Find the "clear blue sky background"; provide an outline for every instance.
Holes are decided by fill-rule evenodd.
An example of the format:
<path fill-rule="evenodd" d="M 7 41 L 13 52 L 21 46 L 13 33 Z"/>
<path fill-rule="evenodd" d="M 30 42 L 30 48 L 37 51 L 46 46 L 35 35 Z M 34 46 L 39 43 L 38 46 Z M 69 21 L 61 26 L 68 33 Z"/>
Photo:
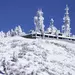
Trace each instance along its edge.
<path fill-rule="evenodd" d="M 36 10 L 37 12 L 38 8 L 42 8 L 43 12 L 44 12 L 44 16 L 45 20 L 44 23 L 46 28 L 45 29 L 49 26 L 50 19 L 53 18 L 54 18 L 55 22 L 56 23 L 54 23 L 57 28 L 60 29 L 61 29 L 61 27 L 63 23 L 63 17 L 65 12 L 64 8 L 65 9 L 66 4 L 68 4 L 70 9 L 69 13 L 70 11 L 71 24 L 72 31 L 71 29 L 71 31 L 74 35 L 75 33 L 75 0 L 0 0 L 0 30 L 2 30 L 6 32 L 12 28 L 16 28 L 14 27 L 20 24 L 24 30 L 26 32 L 27 32 L 31 29 L 34 29 L 34 23 L 33 19 L 36 14 Z"/>

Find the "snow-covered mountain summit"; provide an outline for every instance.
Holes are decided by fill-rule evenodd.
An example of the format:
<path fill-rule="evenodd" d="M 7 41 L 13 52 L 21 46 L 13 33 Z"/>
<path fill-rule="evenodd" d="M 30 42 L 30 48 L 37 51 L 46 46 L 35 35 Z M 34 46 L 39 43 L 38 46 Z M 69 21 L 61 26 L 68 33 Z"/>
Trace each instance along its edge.
<path fill-rule="evenodd" d="M 28 39 L 17 36 L 13 36 L 15 37 L 11 37 L 1 38 L 0 41 L 0 73 L 1 75 L 5 74 L 10 75 L 75 75 L 75 43 L 73 42 L 69 42 L 61 40 L 51 39 Z"/>

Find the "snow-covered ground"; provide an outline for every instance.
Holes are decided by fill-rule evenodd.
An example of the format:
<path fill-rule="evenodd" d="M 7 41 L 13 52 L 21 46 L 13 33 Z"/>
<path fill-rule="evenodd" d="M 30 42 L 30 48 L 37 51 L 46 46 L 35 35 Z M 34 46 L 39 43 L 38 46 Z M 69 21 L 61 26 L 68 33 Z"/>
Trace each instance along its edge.
<path fill-rule="evenodd" d="M 65 41 L 61 40 L 49 39 L 28 39 L 16 36 L 12 37 L 0 38 L 0 72 L 5 73 L 3 69 L 2 62 L 3 64 L 3 60 L 5 60 L 5 65 L 7 74 L 10 75 L 75 75 L 75 43 Z M 16 61 L 13 60 L 13 56 L 16 60 Z M 3 75 L 2 73 L 1 75 Z"/>

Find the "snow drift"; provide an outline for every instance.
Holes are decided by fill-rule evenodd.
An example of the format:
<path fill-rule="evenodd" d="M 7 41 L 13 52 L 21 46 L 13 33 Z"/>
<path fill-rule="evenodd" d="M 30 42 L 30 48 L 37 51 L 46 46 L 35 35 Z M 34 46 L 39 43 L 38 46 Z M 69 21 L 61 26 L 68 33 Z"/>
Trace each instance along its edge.
<path fill-rule="evenodd" d="M 61 40 L 51 39 L 28 39 L 17 36 L 12 37 L 0 38 L 0 73 L 1 75 L 5 74 L 10 75 L 75 75 L 75 43 L 73 42 L 69 42 Z M 5 66 L 5 70 L 4 72 L 3 62 L 4 60 Z"/>

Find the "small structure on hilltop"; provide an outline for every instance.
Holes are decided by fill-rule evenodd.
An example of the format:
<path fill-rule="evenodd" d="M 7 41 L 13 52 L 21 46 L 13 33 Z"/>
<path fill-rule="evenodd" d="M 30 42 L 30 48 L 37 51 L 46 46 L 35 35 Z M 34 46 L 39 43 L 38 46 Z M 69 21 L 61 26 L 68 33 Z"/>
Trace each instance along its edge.
<path fill-rule="evenodd" d="M 62 39 L 71 40 L 75 41 L 75 39 L 71 34 L 70 22 L 69 11 L 68 13 L 69 9 L 68 5 L 66 5 L 66 9 L 65 7 L 66 12 L 63 19 L 64 24 L 62 26 L 62 30 L 58 30 L 54 25 L 54 22 L 53 17 L 50 21 L 50 25 L 45 32 L 44 27 L 45 27 L 44 22 L 43 11 L 41 9 L 37 11 L 37 13 L 35 17 L 34 18 L 35 30 L 34 30 L 30 33 L 23 37 L 30 38 L 42 38 L 40 37 L 45 38 L 55 38 Z"/>

